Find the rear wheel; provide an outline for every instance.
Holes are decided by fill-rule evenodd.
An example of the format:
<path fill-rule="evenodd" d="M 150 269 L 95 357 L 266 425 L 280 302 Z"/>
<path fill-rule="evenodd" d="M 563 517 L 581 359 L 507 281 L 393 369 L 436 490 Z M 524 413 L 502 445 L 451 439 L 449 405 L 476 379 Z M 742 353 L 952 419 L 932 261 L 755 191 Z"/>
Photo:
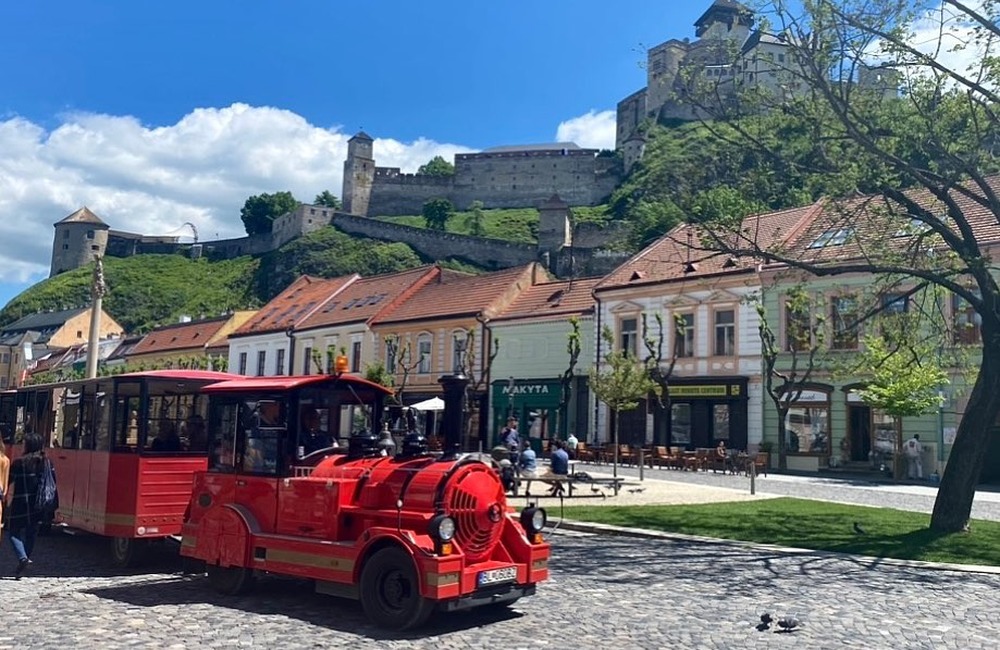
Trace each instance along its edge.
<path fill-rule="evenodd" d="M 389 547 L 377 551 L 366 563 L 361 575 L 360 598 L 363 609 L 370 620 L 380 627 L 396 630 L 404 630 L 424 624 L 434 610 L 434 602 L 421 596 L 418 575 L 412 558 L 398 547 Z"/>
<path fill-rule="evenodd" d="M 133 567 L 139 564 L 145 558 L 148 547 L 148 540 L 143 540 L 125 537 L 115 537 L 110 540 L 110 544 L 111 558 L 114 565 L 118 567 L 125 568 Z"/>
<path fill-rule="evenodd" d="M 207 570 L 208 581 L 219 594 L 234 596 L 246 593 L 253 588 L 253 570 L 243 567 L 223 567 L 215 565 L 208 565 Z"/>

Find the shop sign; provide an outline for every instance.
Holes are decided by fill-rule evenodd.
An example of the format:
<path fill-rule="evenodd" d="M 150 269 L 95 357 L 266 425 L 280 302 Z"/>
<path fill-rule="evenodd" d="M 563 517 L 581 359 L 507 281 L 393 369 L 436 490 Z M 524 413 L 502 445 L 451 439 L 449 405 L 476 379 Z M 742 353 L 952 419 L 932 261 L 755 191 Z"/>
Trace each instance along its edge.
<path fill-rule="evenodd" d="M 724 397 L 731 393 L 727 390 L 731 386 L 723 385 L 688 385 L 684 386 L 670 386 L 669 393 L 671 397 Z M 732 386 L 732 395 L 738 395 L 740 394 L 739 386 Z"/>
<path fill-rule="evenodd" d="M 516 396 L 521 395 L 548 395 L 550 392 L 550 386 L 547 384 L 525 384 L 523 385 L 516 385 L 512 388 L 506 385 L 502 386 L 501 391 L 501 396 L 507 396 L 512 395 Z"/>

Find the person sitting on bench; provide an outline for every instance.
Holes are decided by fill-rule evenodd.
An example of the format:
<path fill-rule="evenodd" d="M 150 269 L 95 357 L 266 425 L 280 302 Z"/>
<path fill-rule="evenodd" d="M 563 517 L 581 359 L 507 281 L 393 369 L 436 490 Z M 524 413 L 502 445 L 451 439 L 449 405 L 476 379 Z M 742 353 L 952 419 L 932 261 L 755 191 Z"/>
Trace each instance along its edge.
<path fill-rule="evenodd" d="M 550 456 L 550 474 L 559 478 L 568 477 L 569 471 L 569 455 L 565 448 L 565 444 L 560 440 L 553 441 L 553 450 Z M 562 480 L 553 483 L 552 487 L 549 492 L 552 496 L 562 494 L 563 490 Z"/>

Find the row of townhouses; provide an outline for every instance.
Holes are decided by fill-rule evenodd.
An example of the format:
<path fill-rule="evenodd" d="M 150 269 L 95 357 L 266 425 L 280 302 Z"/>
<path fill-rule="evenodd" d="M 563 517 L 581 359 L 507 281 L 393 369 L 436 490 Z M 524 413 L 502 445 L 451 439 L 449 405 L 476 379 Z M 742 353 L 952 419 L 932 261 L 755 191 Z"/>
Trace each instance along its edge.
<path fill-rule="evenodd" d="M 524 432 L 538 441 L 571 433 L 592 444 L 610 440 L 615 420 L 589 390 L 588 374 L 609 351 L 599 332 L 610 331 L 614 348 L 644 361 L 654 349 L 661 368 L 669 371 L 669 399 L 651 397 L 618 418 L 622 443 L 705 449 L 725 440 L 729 449 L 778 449 L 778 413 L 767 393 L 762 361 L 761 325 L 775 336 L 776 370 L 807 375 L 785 417 L 787 468 L 802 471 L 877 464 L 895 442 L 894 421 L 860 399 L 866 377 L 848 363 L 864 346 L 864 335 L 879 332 L 878 320 L 861 318 L 872 303 L 880 314 L 904 314 L 914 309 L 926 291 L 907 281 L 880 290 L 874 277 L 857 273 L 820 278 L 751 256 L 720 255 L 703 246 L 704 231 L 683 223 L 605 277 L 556 281 L 537 263 L 482 275 L 470 275 L 432 265 L 378 277 L 299 278 L 260 310 L 168 326 L 107 348 L 105 363 L 154 368 L 156 363 L 191 363 L 191 358 L 226 359 L 229 372 L 247 375 L 309 374 L 332 371 L 337 356 L 346 356 L 352 372 L 366 373 L 380 366 L 390 377 L 404 407 L 440 396 L 439 377 L 462 369 L 471 378 L 471 393 L 482 414 L 465 443 L 471 448 L 492 445 L 507 416 L 516 415 Z M 843 207 L 818 201 L 815 205 L 745 218 L 739 231 L 761 249 L 780 250 L 785 257 L 832 265 L 857 258 L 875 239 L 903 244 L 922 234 L 919 227 L 891 232 L 869 225 L 869 233 L 844 224 Z M 17 384 L 15 356 L 31 349 L 24 341 L 72 342 L 34 364 L 39 370 L 82 361 L 81 348 L 90 321 L 85 311 L 30 316 L 0 331 L 3 387 Z M 924 443 L 926 471 L 942 470 L 964 409 L 969 380 L 967 367 L 952 367 L 952 383 L 942 387 L 943 406 L 935 412 L 902 419 L 905 437 L 918 433 Z M 946 327 L 939 344 L 943 352 L 962 351 L 965 366 L 974 367 L 980 339 L 974 312 L 959 297 L 936 297 Z M 995 219 L 982 219 L 978 239 L 987 250 L 1000 236 Z M 575 321 L 579 326 L 580 358 L 572 369 L 567 344 Z M 792 293 L 809 298 L 806 315 L 788 308 Z M 122 330 L 105 315 L 102 333 L 110 340 Z M 997 450 L 991 450 L 985 474 L 998 472 Z M 808 368 L 803 368 L 803 346 L 817 348 Z M 433 429 L 434 417 L 423 412 L 418 424 Z"/>

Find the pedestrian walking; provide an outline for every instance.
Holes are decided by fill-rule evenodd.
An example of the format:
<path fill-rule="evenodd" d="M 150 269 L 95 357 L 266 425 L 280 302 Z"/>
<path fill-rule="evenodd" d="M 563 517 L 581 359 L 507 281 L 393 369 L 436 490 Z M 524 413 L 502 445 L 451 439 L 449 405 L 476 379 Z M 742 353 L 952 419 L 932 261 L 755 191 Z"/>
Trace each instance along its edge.
<path fill-rule="evenodd" d="M 571 432 L 570 432 L 565 442 L 565 448 L 570 458 L 575 458 L 577 449 L 579 442 L 577 437 Z"/>
<path fill-rule="evenodd" d="M 5 496 L 8 488 L 9 478 L 10 460 L 6 454 L 4 442 L 0 436 L 0 540 L 2 540 L 3 528 L 5 524 Z"/>
<path fill-rule="evenodd" d="M 908 478 L 913 479 L 922 479 L 922 459 L 923 447 L 919 439 L 919 434 L 916 434 L 904 444 L 904 454 L 907 460 Z"/>
<path fill-rule="evenodd" d="M 517 428 L 518 422 L 515 417 L 509 417 L 507 421 L 507 425 L 501 432 L 501 437 L 504 445 L 512 452 L 517 452 L 520 448 L 520 440 L 519 433 Z"/>
<path fill-rule="evenodd" d="M 44 455 L 42 437 L 36 434 L 27 434 L 24 439 L 24 454 L 11 463 L 7 498 L 9 506 L 8 525 L 8 536 L 17 559 L 15 578 L 19 580 L 32 563 L 31 557 L 39 524 L 46 518 L 48 509 L 55 504 L 55 479 L 50 460 Z"/>

